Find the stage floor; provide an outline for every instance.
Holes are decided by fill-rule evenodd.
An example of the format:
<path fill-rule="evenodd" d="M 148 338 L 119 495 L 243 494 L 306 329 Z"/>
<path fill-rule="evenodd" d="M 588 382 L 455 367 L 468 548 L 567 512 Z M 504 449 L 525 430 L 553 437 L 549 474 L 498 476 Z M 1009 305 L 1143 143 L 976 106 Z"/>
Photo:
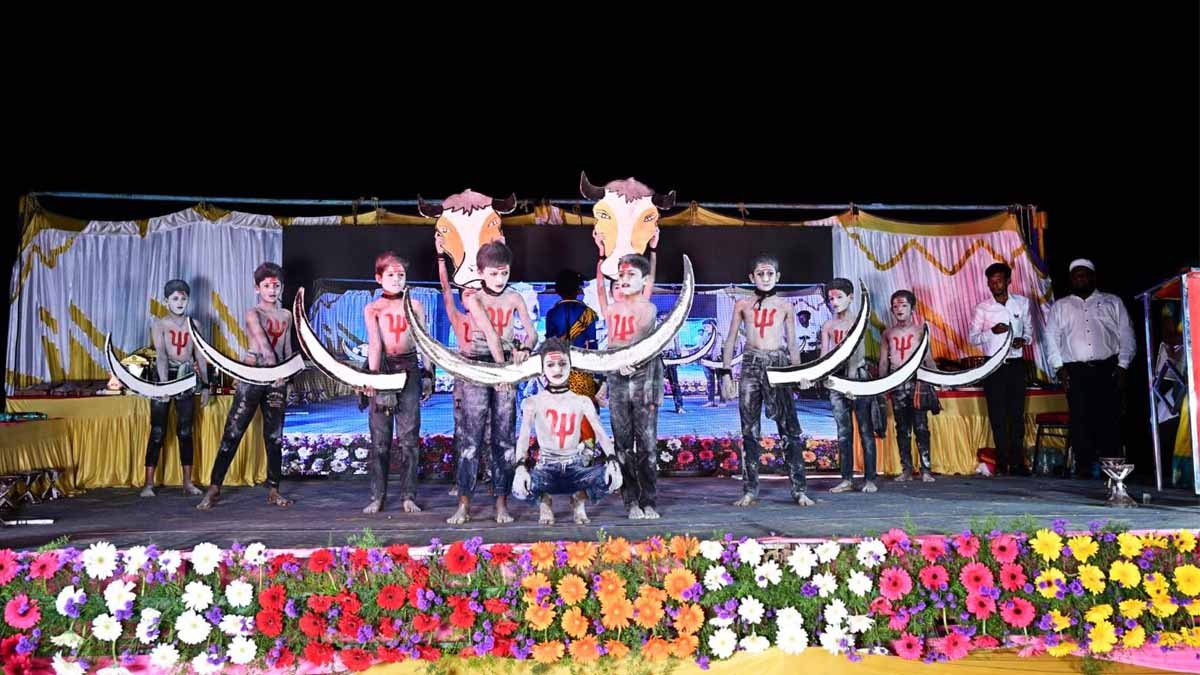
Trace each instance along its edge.
<path fill-rule="evenodd" d="M 1103 481 L 1070 481 L 1058 479 L 941 477 L 934 484 L 881 482 L 878 494 L 828 493 L 836 477 L 811 478 L 809 492 L 818 504 L 805 510 L 790 503 L 788 486 L 784 477 L 764 476 L 762 502 L 748 510 L 728 506 L 741 492 L 741 481 L 727 478 L 664 478 L 659 480 L 660 521 L 630 521 L 625 518 L 617 495 L 589 508 L 592 524 L 579 527 L 570 522 L 567 498 L 555 498 L 560 525 L 539 526 L 535 506 L 515 504 L 516 523 L 500 527 L 491 520 L 492 504 L 485 488 L 478 495 L 470 524 L 452 527 L 445 524 L 455 502 L 446 483 L 421 483 L 417 501 L 426 511 L 412 515 L 400 513 L 393 497 L 383 515 L 365 516 L 359 511 L 367 500 L 365 481 L 308 480 L 283 482 L 283 492 L 298 502 L 284 510 L 266 504 L 264 488 L 227 488 L 220 506 L 207 514 L 193 508 L 199 498 L 184 496 L 178 489 L 162 488 L 155 499 L 141 499 L 135 489 L 93 489 L 78 497 L 24 507 L 20 518 L 56 518 L 54 525 L 0 528 L 0 547 L 34 548 L 66 534 L 74 547 L 104 540 L 121 547 L 153 543 L 162 548 L 187 548 L 208 540 L 220 546 L 258 541 L 275 548 L 344 545 L 348 537 L 370 528 L 382 543 L 427 544 L 431 536 L 449 541 L 481 535 L 485 542 L 527 542 L 548 539 L 594 539 L 599 531 L 632 539 L 658 534 L 690 533 L 702 538 L 728 531 L 736 535 L 804 537 L 877 535 L 892 527 L 911 527 L 920 532 L 954 533 L 970 527 L 1007 527 L 1016 517 L 1031 516 L 1045 526 L 1060 518 L 1083 530 L 1092 520 L 1115 519 L 1133 528 L 1195 527 L 1200 519 L 1200 500 L 1189 492 L 1169 491 L 1156 496 L 1154 504 L 1133 509 L 1110 509 L 1101 502 L 1106 492 Z M 1138 498 L 1152 488 L 1131 483 L 1129 493 Z M 990 515 L 999 520 L 984 523 Z"/>

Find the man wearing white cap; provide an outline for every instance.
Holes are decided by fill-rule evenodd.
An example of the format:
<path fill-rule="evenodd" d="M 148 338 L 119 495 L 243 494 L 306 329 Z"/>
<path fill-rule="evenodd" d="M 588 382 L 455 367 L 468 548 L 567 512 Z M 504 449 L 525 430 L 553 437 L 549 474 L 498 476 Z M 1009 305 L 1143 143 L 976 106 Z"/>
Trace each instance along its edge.
<path fill-rule="evenodd" d="M 1115 295 L 1097 291 L 1095 267 L 1091 260 L 1081 258 L 1070 262 L 1070 277 L 1073 294 L 1058 300 L 1050 310 L 1047 326 L 1047 356 L 1050 366 L 1066 389 L 1071 416 L 1070 438 L 1076 456 L 1076 477 L 1099 476 L 1097 458 L 1121 456 L 1121 409 L 1127 369 L 1136 352 L 1136 342 L 1129 315 L 1122 301 Z"/>
<path fill-rule="evenodd" d="M 1029 298 L 1009 293 L 1012 269 L 1006 264 L 999 262 L 991 265 L 984 271 L 992 298 L 978 304 L 975 308 L 968 338 L 972 344 L 980 346 L 985 355 L 990 356 L 1003 347 L 1006 332 L 1013 332 L 1013 342 L 1004 364 L 983 381 L 983 386 L 996 449 L 997 474 L 1030 475 L 1024 464 L 1026 372 L 1024 349 L 1032 340 L 1032 325 Z"/>

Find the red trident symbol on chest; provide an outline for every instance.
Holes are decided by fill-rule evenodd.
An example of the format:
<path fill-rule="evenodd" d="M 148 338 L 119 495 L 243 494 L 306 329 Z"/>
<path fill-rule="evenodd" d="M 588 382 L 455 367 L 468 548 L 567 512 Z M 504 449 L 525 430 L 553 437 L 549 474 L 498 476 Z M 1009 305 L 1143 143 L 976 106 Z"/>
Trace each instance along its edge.
<path fill-rule="evenodd" d="M 268 318 L 265 329 L 269 341 L 273 349 L 276 346 L 278 341 L 284 333 L 284 322 L 281 320 L 272 319 Z"/>
<path fill-rule="evenodd" d="M 188 344 L 190 336 L 187 332 L 181 331 L 169 330 L 170 341 L 171 345 L 175 347 L 177 355 L 182 355 L 184 349 Z"/>
<path fill-rule="evenodd" d="M 512 310 L 508 310 L 493 308 L 487 308 L 486 310 L 490 321 L 498 334 L 502 335 L 510 322 Z"/>
<path fill-rule="evenodd" d="M 631 338 L 635 332 L 634 319 L 633 315 L 616 315 L 614 318 L 613 337 L 620 341 L 625 341 Z"/>
<path fill-rule="evenodd" d="M 754 327 L 758 329 L 760 338 L 765 338 L 765 329 L 773 325 L 777 310 L 776 309 L 754 308 Z"/>
<path fill-rule="evenodd" d="M 399 341 L 403 333 L 408 329 L 408 324 L 405 316 L 394 314 L 385 314 L 388 325 L 388 331 L 393 335 L 395 340 Z"/>
<path fill-rule="evenodd" d="M 900 360 L 904 362 L 906 353 L 911 350 L 914 336 L 911 333 L 902 337 L 900 336 L 896 336 L 892 338 L 894 348 L 899 354 Z"/>
<path fill-rule="evenodd" d="M 846 333 L 844 330 L 839 329 L 835 329 L 832 331 L 835 344 L 840 344 L 844 340 Z"/>
<path fill-rule="evenodd" d="M 564 412 L 561 413 L 553 409 L 547 409 L 546 414 L 550 421 L 550 427 L 558 438 L 558 448 L 564 448 L 566 443 L 566 438 L 574 434 L 576 427 L 576 414 L 572 413 L 568 414 Z"/>

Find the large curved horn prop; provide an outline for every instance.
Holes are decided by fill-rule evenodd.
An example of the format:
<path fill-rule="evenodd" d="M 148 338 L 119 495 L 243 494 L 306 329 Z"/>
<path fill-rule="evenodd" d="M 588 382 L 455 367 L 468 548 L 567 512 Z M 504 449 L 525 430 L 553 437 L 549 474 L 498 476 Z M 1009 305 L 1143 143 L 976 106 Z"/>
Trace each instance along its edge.
<path fill-rule="evenodd" d="M 917 378 L 922 381 L 939 386 L 958 387 L 971 385 L 987 377 L 997 370 L 1004 362 L 1008 356 L 1013 338 L 1012 331 L 1008 331 L 1003 346 L 995 353 L 981 366 L 970 370 L 950 373 L 922 367 L 917 372 Z"/>
<path fill-rule="evenodd" d="M 303 358 L 299 352 L 295 353 L 284 362 L 273 366 L 251 366 L 234 360 L 223 354 L 204 339 L 197 327 L 194 320 L 189 318 L 189 330 L 195 345 L 209 362 L 235 379 L 254 385 L 270 385 L 275 381 L 288 378 L 304 369 Z"/>
<path fill-rule="evenodd" d="M 676 202 L 676 191 L 673 190 L 664 195 L 656 193 L 651 200 L 656 207 L 663 210 L 672 208 Z"/>
<path fill-rule="evenodd" d="M 515 193 L 513 193 L 503 200 L 493 198 L 492 203 L 492 208 L 497 213 L 503 215 L 510 213 L 516 208 L 517 200 Z"/>
<path fill-rule="evenodd" d="M 607 373 L 617 371 L 624 367 L 635 367 L 656 356 L 672 341 L 689 315 L 694 297 L 695 285 L 692 265 L 688 256 L 683 255 L 683 281 L 680 295 L 675 305 L 658 327 L 643 339 L 634 344 L 609 350 L 588 350 L 574 347 L 570 347 L 572 368 L 594 373 Z"/>
<path fill-rule="evenodd" d="M 724 368 L 723 361 L 707 359 L 702 359 L 700 362 L 702 366 L 715 370 L 723 370 Z M 730 364 L 730 368 L 732 368 L 740 363 L 745 352 L 738 354 L 731 358 Z"/>
<path fill-rule="evenodd" d="M 477 361 L 464 357 L 443 345 L 427 333 L 416 317 L 411 305 L 410 298 L 406 296 L 405 303 L 406 317 L 419 350 L 435 364 L 448 372 L 453 376 L 486 386 L 505 384 L 514 384 L 526 379 L 539 375 L 541 371 L 541 358 L 530 357 L 520 364 L 499 364 Z"/>
<path fill-rule="evenodd" d="M 354 388 L 370 387 L 378 391 L 398 391 L 403 389 L 407 381 L 407 373 L 368 373 L 348 366 L 340 362 L 324 348 L 308 320 L 304 308 L 304 288 L 300 287 L 294 300 L 292 311 L 301 350 L 315 366 L 330 378 Z"/>
<path fill-rule="evenodd" d="M 860 279 L 860 289 L 861 301 L 859 313 L 851 330 L 844 340 L 836 348 L 816 360 L 806 364 L 771 368 L 767 369 L 768 382 L 772 385 L 794 384 L 802 380 L 814 382 L 828 376 L 852 356 L 865 334 L 868 322 L 869 306 L 869 292 Z"/>
<path fill-rule="evenodd" d="M 664 359 L 664 365 L 671 366 L 686 365 L 697 361 L 710 351 L 716 340 L 716 331 L 711 331 L 708 339 L 705 344 L 699 347 L 689 354 L 669 359 Z"/>
<path fill-rule="evenodd" d="M 443 211 L 443 207 L 441 205 L 433 204 L 426 202 L 419 194 L 417 198 L 418 204 L 418 211 L 420 215 L 430 218 L 436 218 L 440 217 Z"/>
<path fill-rule="evenodd" d="M 156 383 L 145 380 L 131 373 L 119 360 L 111 344 L 111 333 L 106 335 L 105 352 L 110 370 L 121 384 L 131 391 L 145 397 L 152 398 L 174 397 L 195 388 L 197 384 L 197 375 L 192 373 L 166 383 Z"/>
<path fill-rule="evenodd" d="M 588 199 L 597 201 L 604 198 L 605 194 L 605 188 L 592 185 L 588 180 L 585 172 L 581 171 L 580 186 L 580 191 L 582 196 Z"/>
<path fill-rule="evenodd" d="M 863 381 L 848 380 L 837 376 L 829 376 L 825 382 L 825 387 L 843 394 L 858 397 L 864 397 L 880 395 L 897 387 L 911 379 L 915 375 L 921 364 L 929 347 L 930 341 L 928 329 L 926 328 L 918 347 L 898 369 L 881 378 Z"/>

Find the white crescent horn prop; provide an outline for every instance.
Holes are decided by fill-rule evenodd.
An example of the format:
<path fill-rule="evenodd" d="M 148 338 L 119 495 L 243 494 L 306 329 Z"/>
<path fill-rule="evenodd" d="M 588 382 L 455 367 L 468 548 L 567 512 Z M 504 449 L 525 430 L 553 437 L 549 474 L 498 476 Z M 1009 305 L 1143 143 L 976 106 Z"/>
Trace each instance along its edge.
<path fill-rule="evenodd" d="M 922 339 L 918 346 L 905 362 L 896 370 L 881 378 L 871 380 L 859 381 L 845 379 L 837 376 L 829 376 L 825 381 L 825 386 L 830 389 L 846 395 L 858 397 L 867 397 L 880 395 L 893 389 L 913 378 L 920 366 L 929 347 L 930 341 L 928 328 L 922 334 Z"/>
<path fill-rule="evenodd" d="M 688 317 L 694 297 L 695 285 L 692 265 L 688 256 L 683 255 L 683 277 L 680 295 L 675 305 L 658 327 L 643 339 L 634 344 L 608 350 L 588 350 L 575 347 L 570 348 L 570 359 L 572 368 L 594 373 L 604 373 L 615 372 L 624 367 L 636 367 L 657 355 L 672 341 Z"/>
<path fill-rule="evenodd" d="M 664 360 L 665 365 L 670 366 L 686 365 L 697 361 L 710 351 L 716 340 L 716 332 L 711 331 L 708 340 L 701 346 L 696 349 L 691 353 L 683 356 Z"/>
<path fill-rule="evenodd" d="M 815 382 L 831 374 L 848 359 L 852 356 L 865 334 L 868 322 L 869 306 L 869 292 L 860 279 L 860 290 L 861 300 L 859 313 L 848 335 L 836 348 L 816 360 L 800 365 L 767 368 L 767 376 L 769 384 L 774 385 L 793 384 L 803 380 Z"/>
<path fill-rule="evenodd" d="M 293 318 L 301 351 L 312 363 L 328 377 L 354 388 L 370 387 L 378 391 L 401 391 L 407 382 L 407 373 L 368 373 L 349 366 L 339 361 L 324 348 L 308 320 L 304 307 L 304 287 L 299 287 L 293 303 Z"/>
<path fill-rule="evenodd" d="M 348 343 L 343 339 L 341 342 L 344 354 L 351 360 L 357 363 L 363 363 L 367 361 L 366 358 L 358 354 L 348 347 Z"/>
<path fill-rule="evenodd" d="M 301 355 L 298 351 L 283 363 L 272 366 L 252 366 L 234 360 L 223 354 L 204 339 L 197 327 L 194 319 L 189 318 L 189 330 L 195 345 L 209 362 L 235 379 L 254 385 L 270 385 L 275 381 L 288 378 L 304 369 L 304 363 Z"/>
<path fill-rule="evenodd" d="M 720 370 L 724 369 L 723 362 L 721 361 L 716 361 L 708 359 L 702 359 L 700 362 L 702 366 L 715 370 Z M 743 357 L 744 352 L 738 354 L 731 359 L 730 364 L 730 368 L 732 368 L 740 363 Z"/>
<path fill-rule="evenodd" d="M 111 333 L 106 335 L 105 350 L 110 370 L 120 383 L 131 391 L 144 397 L 153 398 L 174 397 L 195 388 L 197 384 L 197 375 L 193 373 L 165 383 L 156 383 L 145 380 L 131 373 L 119 360 L 111 344 Z"/>
<path fill-rule="evenodd" d="M 987 377 L 998 369 L 1008 357 L 1013 339 L 1012 331 L 1008 331 L 1003 345 L 997 352 L 990 356 L 984 364 L 976 368 L 958 372 L 947 372 L 921 367 L 917 373 L 917 378 L 921 381 L 938 386 L 957 387 L 968 386 Z"/>
<path fill-rule="evenodd" d="M 541 359 L 534 354 L 520 364 L 499 364 L 472 360 L 457 353 L 443 345 L 427 333 L 423 326 L 418 322 L 407 296 L 405 302 L 406 318 L 412 330 L 418 349 L 435 364 L 455 377 L 486 386 L 517 383 L 541 374 Z"/>

